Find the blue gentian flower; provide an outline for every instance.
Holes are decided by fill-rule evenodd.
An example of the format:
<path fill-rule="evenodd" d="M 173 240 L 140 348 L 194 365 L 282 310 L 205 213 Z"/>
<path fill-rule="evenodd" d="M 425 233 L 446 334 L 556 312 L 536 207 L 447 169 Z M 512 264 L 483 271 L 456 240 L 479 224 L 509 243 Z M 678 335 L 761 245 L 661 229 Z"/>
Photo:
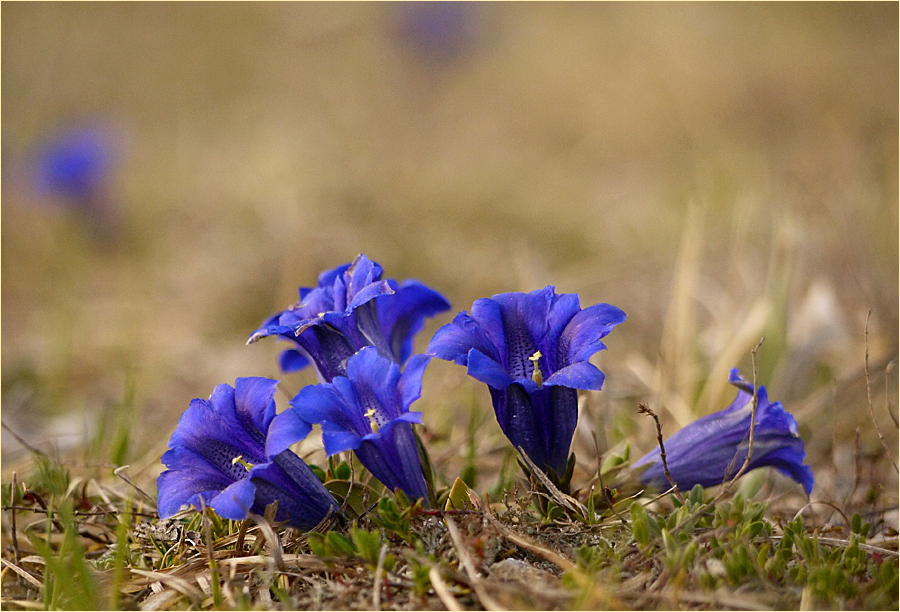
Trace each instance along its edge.
<path fill-rule="evenodd" d="M 61 195 L 77 206 L 88 207 L 98 195 L 109 178 L 115 155 L 112 139 L 109 132 L 97 126 L 84 126 L 67 129 L 55 134 L 36 152 L 34 170 L 34 179 L 36 187 L 41 194 Z"/>
<path fill-rule="evenodd" d="M 228 385 L 218 385 L 208 400 L 195 399 L 181 417 L 162 460 L 168 468 L 158 479 L 158 510 L 161 518 L 171 517 L 187 504 L 200 508 L 200 497 L 222 517 L 237 520 L 247 518 L 250 512 L 261 514 L 270 503 L 278 501 L 276 521 L 287 520 L 293 527 L 310 530 L 328 515 L 339 511 L 339 506 L 309 467 L 289 449 L 271 456 L 265 452 L 266 436 L 275 414 L 274 395 L 278 381 L 254 377 L 237 379 L 234 388 Z"/>
<path fill-rule="evenodd" d="M 391 490 L 399 488 L 412 499 L 422 498 L 427 507 L 429 497 L 411 424 L 423 422 L 421 413 L 408 411 L 410 404 L 421 396 L 421 378 L 430 358 L 425 355 L 417 355 L 409 360 L 402 375 L 399 365 L 381 356 L 375 347 L 365 347 L 347 361 L 346 376 L 335 376 L 332 382 L 304 387 L 291 402 L 291 408 L 276 417 L 270 429 L 267 450 L 270 454 L 277 453 L 309 434 L 312 422 L 321 424 L 325 449 L 328 455 L 353 450 L 362 464 L 380 481 Z"/>
<path fill-rule="evenodd" d="M 401 41 L 411 51 L 417 54 L 424 62 L 447 64 L 463 55 L 475 42 L 481 20 L 480 7 L 473 2 L 406 2 L 398 4 L 398 31 Z"/>
<path fill-rule="evenodd" d="M 688 490 L 697 484 L 707 487 L 720 484 L 732 478 L 742 466 L 747 456 L 752 405 L 753 385 L 740 377 L 737 368 L 730 372 L 730 383 L 738 388 L 738 395 L 729 407 L 719 412 L 702 417 L 681 429 L 664 442 L 666 461 L 672 478 L 682 490 Z M 813 488 L 814 478 L 810 467 L 802 464 L 805 456 L 804 444 L 797 432 L 797 425 L 793 416 L 785 410 L 780 402 L 770 403 L 764 386 L 760 386 L 757 395 L 757 418 L 754 433 L 753 456 L 747 470 L 770 466 L 801 484 L 808 496 Z M 664 490 L 670 487 L 660 457 L 658 447 L 633 464 L 632 469 L 641 471 L 639 478 L 643 486 Z"/>
<path fill-rule="evenodd" d="M 411 353 L 413 336 L 422 328 L 425 319 L 450 308 L 449 303 L 437 292 L 414 280 L 398 283 L 393 280 L 381 280 L 382 268 L 360 254 L 353 262 L 321 274 L 316 288 L 299 288 L 300 301 L 291 308 L 273 315 L 252 335 L 248 344 L 265 337 L 275 335 L 292 342 L 296 347 L 282 353 L 280 364 L 284 372 L 299 370 L 312 361 L 322 382 L 330 382 L 336 376 L 345 376 L 348 358 L 365 346 L 375 346 L 381 355 L 402 366 Z"/>
<path fill-rule="evenodd" d="M 32 185 L 39 200 L 61 205 L 78 213 L 99 245 L 107 247 L 116 243 L 119 233 L 119 220 L 111 190 L 115 167 L 121 154 L 121 141 L 111 126 L 98 122 L 67 127 L 54 132 L 36 149 L 31 158 L 31 169 Z"/>
<path fill-rule="evenodd" d="M 495 412 L 501 428 L 516 448 L 520 447 L 539 468 L 553 471 L 558 478 L 564 476 L 571 442 L 577 422 L 577 389 L 600 390 L 604 380 L 604 374 L 587 360 L 606 345 L 599 341 L 626 318 L 625 312 L 608 304 L 599 304 L 581 310 L 578 294 L 556 294 L 553 285 L 530 293 L 507 293 L 474 301 L 470 316 L 463 311 L 449 324 L 439 329 L 429 344 L 427 353 L 468 367 L 468 374 L 489 386 Z"/>

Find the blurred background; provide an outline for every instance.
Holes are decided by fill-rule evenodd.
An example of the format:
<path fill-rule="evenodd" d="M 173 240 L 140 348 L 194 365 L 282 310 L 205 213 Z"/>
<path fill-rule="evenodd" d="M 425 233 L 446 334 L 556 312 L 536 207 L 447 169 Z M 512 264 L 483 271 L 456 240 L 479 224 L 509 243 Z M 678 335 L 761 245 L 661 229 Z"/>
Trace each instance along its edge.
<path fill-rule="evenodd" d="M 898 298 L 898 11 L 896 3 L 759 4 L 451 3 L 4 3 L 2 9 L 2 444 L 4 477 L 29 459 L 19 440 L 98 471 L 126 462 L 151 490 L 167 440 L 188 402 L 241 375 L 281 377 L 280 404 L 314 378 L 310 372 L 282 376 L 277 369 L 278 342 L 244 343 L 265 317 L 294 303 L 298 286 L 314 286 L 318 274 L 363 253 L 382 264 L 388 278 L 416 278 L 446 295 L 454 309 L 430 322 L 416 343 L 422 351 L 432 333 L 479 297 L 556 285 L 557 291 L 580 293 L 582 305 L 611 302 L 629 313 L 595 361 L 608 375 L 603 392 L 585 394 L 575 448 L 584 482 L 596 460 L 591 431 L 605 452 L 628 440 L 641 455 L 656 443 L 653 422 L 634 413 L 642 401 L 661 414 L 666 433 L 732 401 L 727 372 L 734 366 L 752 378 L 750 351 L 764 335 L 757 359 L 759 381 L 796 416 L 818 481 L 813 498 L 838 499 L 864 480 L 896 497 Z M 487 491 L 511 460 L 484 388 L 451 363 L 433 362 L 426 375 L 422 409 L 439 470 L 450 480 L 474 461 Z M 871 410 L 864 374 L 867 315 Z"/>

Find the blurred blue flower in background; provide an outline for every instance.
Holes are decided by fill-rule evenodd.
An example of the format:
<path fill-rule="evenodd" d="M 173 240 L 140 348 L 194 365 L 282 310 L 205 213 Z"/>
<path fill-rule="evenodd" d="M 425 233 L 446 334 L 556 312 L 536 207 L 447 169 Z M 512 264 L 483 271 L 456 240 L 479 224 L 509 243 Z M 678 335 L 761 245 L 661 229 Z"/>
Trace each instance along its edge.
<path fill-rule="evenodd" d="M 275 415 L 274 395 L 278 381 L 262 378 L 237 378 L 234 386 L 218 385 L 208 400 L 195 399 L 181 417 L 161 461 L 169 468 L 158 477 L 158 510 L 161 518 L 171 517 L 184 506 L 200 507 L 200 498 L 222 517 L 235 520 L 247 518 L 250 512 L 261 515 L 271 502 L 278 501 L 276 520 L 285 520 L 298 529 L 312 529 L 329 514 L 339 512 L 339 506 L 309 467 L 292 451 L 283 449 L 276 455 L 265 454 L 266 434 Z"/>
<path fill-rule="evenodd" d="M 419 354 L 410 359 L 402 375 L 399 365 L 380 355 L 375 347 L 365 347 L 347 361 L 346 376 L 335 376 L 332 382 L 304 387 L 291 402 L 291 408 L 275 418 L 269 433 L 267 451 L 271 454 L 278 453 L 309 434 L 312 423 L 321 423 L 324 447 L 328 456 L 353 449 L 362 464 L 389 489 L 400 489 L 411 499 L 422 498 L 425 506 L 429 506 L 429 496 L 411 423 L 422 423 L 422 413 L 409 411 L 409 407 L 421 394 L 421 380 L 430 357 Z"/>
<path fill-rule="evenodd" d="M 404 2 L 397 5 L 397 26 L 400 39 L 423 60 L 448 63 L 463 54 L 473 41 L 477 33 L 481 9 L 476 2 Z"/>
<path fill-rule="evenodd" d="M 738 388 L 738 395 L 729 408 L 703 417 L 684 427 L 663 442 L 670 474 L 680 489 L 688 490 L 697 484 L 707 487 L 721 484 L 734 476 L 744 463 L 748 453 L 753 385 L 740 377 L 737 369 L 732 369 L 729 382 Z M 784 410 L 780 402 L 770 403 L 764 386 L 760 386 L 757 393 L 758 403 L 753 452 L 748 470 L 770 466 L 801 484 L 808 495 L 812 492 L 814 479 L 811 467 L 802 464 L 805 456 L 804 444 L 797 432 L 797 425 L 793 416 Z M 643 486 L 664 490 L 670 487 L 657 447 L 633 464 L 632 470 L 643 470 L 638 476 Z"/>
<path fill-rule="evenodd" d="M 570 446 L 577 420 L 577 389 L 601 390 L 604 374 L 588 360 L 593 354 L 607 347 L 599 341 L 626 318 L 625 312 L 608 304 L 599 304 L 581 310 L 578 294 L 556 294 L 553 285 L 530 293 L 507 293 L 474 301 L 470 316 L 463 311 L 449 324 L 439 329 L 428 346 L 427 353 L 468 367 L 469 375 L 488 385 L 498 421 L 503 431 L 516 448 L 521 447 L 534 463 L 558 481 L 565 475 Z"/>
<path fill-rule="evenodd" d="M 363 347 L 374 346 L 382 356 L 402 365 L 411 353 L 413 338 L 422 328 L 425 319 L 450 308 L 449 302 L 437 292 L 414 280 L 402 281 L 382 280 L 382 267 L 361 254 L 352 262 L 321 274 L 316 288 L 299 288 L 300 301 L 291 308 L 271 316 L 249 339 L 248 344 L 268 336 L 276 335 L 291 342 L 296 348 L 283 351 L 279 364 L 284 372 L 299 370 L 312 361 L 321 382 L 330 382 L 336 376 L 345 376 L 347 359 Z"/>
<path fill-rule="evenodd" d="M 117 221 L 111 199 L 110 188 L 116 166 L 121 153 L 121 146 L 111 126 L 98 122 L 68 126 L 53 132 L 34 151 L 31 158 L 32 185 L 39 200 L 58 204 L 78 212 L 99 239 L 108 242 L 115 239 Z"/>
<path fill-rule="evenodd" d="M 65 196 L 75 204 L 81 205 L 96 196 L 107 180 L 114 161 L 114 151 L 109 133 L 97 126 L 90 126 L 61 131 L 49 139 L 37 152 L 35 162 L 35 185 L 40 192 Z"/>

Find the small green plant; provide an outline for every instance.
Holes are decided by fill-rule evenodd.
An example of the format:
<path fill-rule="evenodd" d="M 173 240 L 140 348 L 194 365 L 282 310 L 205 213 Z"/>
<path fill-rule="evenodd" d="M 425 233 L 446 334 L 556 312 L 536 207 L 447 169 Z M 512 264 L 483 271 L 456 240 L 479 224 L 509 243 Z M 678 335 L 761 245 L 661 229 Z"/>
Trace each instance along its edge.
<path fill-rule="evenodd" d="M 46 540 L 35 535 L 28 534 L 30 543 L 45 562 L 44 581 L 44 609 L 63 609 L 84 610 L 99 609 L 100 605 L 98 584 L 93 571 L 85 557 L 85 551 L 78 537 L 78 528 L 74 520 L 71 503 L 61 503 L 56 514 L 57 523 L 63 527 L 61 540 L 56 550 L 49 540 L 49 531 Z"/>

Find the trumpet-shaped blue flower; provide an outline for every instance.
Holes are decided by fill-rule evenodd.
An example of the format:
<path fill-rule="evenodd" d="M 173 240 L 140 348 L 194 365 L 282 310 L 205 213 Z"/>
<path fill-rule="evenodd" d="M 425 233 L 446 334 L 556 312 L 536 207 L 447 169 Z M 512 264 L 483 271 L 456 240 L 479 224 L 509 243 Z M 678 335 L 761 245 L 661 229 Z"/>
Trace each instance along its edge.
<path fill-rule="evenodd" d="M 218 385 L 208 400 L 195 399 L 181 417 L 162 460 L 168 468 L 158 478 L 158 509 L 160 517 L 166 518 L 175 514 L 184 506 L 192 504 L 199 509 L 201 498 L 222 517 L 237 520 L 247 518 L 250 512 L 261 514 L 270 503 L 278 501 L 276 520 L 286 520 L 296 528 L 311 529 L 330 513 L 339 511 L 339 506 L 312 471 L 296 454 L 288 450 L 272 455 L 265 453 L 266 435 L 275 414 L 274 392 L 279 381 L 255 378 L 237 378 L 234 389 L 228 385 Z"/>
<path fill-rule="evenodd" d="M 626 318 L 625 312 L 608 304 L 599 304 L 581 310 L 578 294 L 556 294 L 553 285 L 530 293 L 507 293 L 474 301 L 470 316 L 462 311 L 452 322 L 438 330 L 428 347 L 427 353 L 466 366 L 470 375 L 489 386 L 495 412 L 502 430 L 516 448 L 521 447 L 539 468 L 553 470 L 558 477 L 563 477 L 577 420 L 577 389 L 599 390 L 604 380 L 604 374 L 588 361 L 593 354 L 606 347 L 600 340 Z"/>
<path fill-rule="evenodd" d="M 719 412 L 702 417 L 681 429 L 664 442 L 666 461 L 672 478 L 681 489 L 687 490 L 698 484 L 707 487 L 721 484 L 734 476 L 744 463 L 748 453 L 752 403 L 753 385 L 742 379 L 736 369 L 732 369 L 729 382 L 738 388 L 738 395 L 729 407 Z M 757 393 L 757 412 L 754 432 L 753 455 L 747 471 L 769 465 L 801 484 L 808 495 L 813 488 L 814 478 L 810 467 L 802 464 L 805 456 L 804 444 L 797 432 L 797 425 L 793 416 L 784 410 L 780 402 L 770 403 L 764 386 L 760 386 Z M 669 487 L 658 447 L 634 463 L 632 469 L 641 471 L 639 478 L 643 486 L 665 489 Z"/>
<path fill-rule="evenodd" d="M 401 488 L 411 499 L 422 498 L 428 506 L 428 493 L 411 424 L 422 422 L 420 412 L 409 412 L 409 405 L 421 396 L 421 379 L 429 360 L 428 356 L 418 355 L 410 359 L 402 375 L 399 365 L 381 356 L 375 347 L 365 347 L 347 361 L 346 376 L 335 376 L 333 382 L 304 387 L 291 402 L 291 408 L 276 417 L 271 427 L 267 447 L 269 454 L 277 453 L 309 434 L 312 422 L 321 424 L 325 449 L 328 455 L 354 450 L 361 463 L 389 489 Z"/>
<path fill-rule="evenodd" d="M 398 283 L 392 279 L 382 280 L 382 268 L 360 254 L 353 262 L 321 274 L 316 288 L 299 288 L 299 302 L 287 310 L 272 315 L 251 337 L 248 344 L 265 337 L 275 335 L 292 342 L 295 348 L 284 351 L 279 359 L 282 370 L 288 372 L 301 369 L 312 361 L 321 381 L 327 382 L 346 373 L 346 360 L 364 346 L 375 346 L 380 354 L 398 364 L 403 364 L 411 353 L 413 336 L 422 328 L 425 319 L 450 308 L 449 303 L 437 292 L 414 280 L 408 280 Z"/>

